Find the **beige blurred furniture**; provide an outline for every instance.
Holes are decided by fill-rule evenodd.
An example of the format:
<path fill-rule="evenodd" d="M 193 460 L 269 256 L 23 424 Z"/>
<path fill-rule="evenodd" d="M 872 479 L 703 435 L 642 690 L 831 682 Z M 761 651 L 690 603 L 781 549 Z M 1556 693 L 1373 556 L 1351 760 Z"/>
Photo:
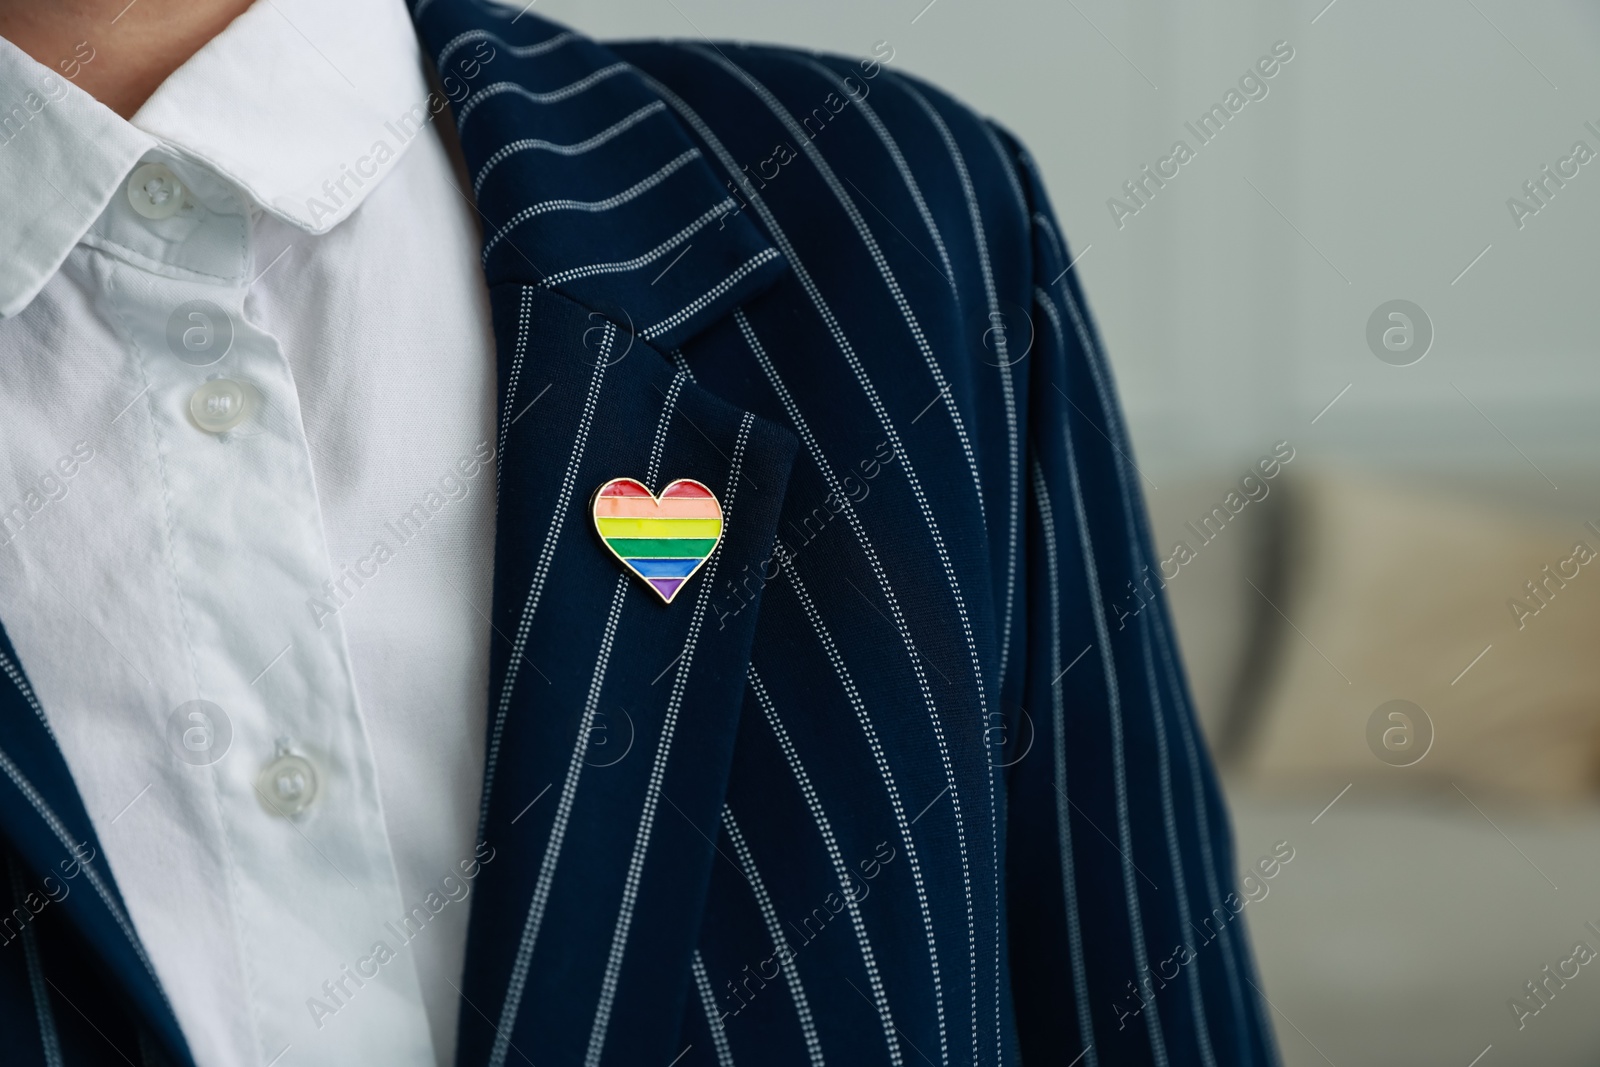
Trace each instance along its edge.
<path fill-rule="evenodd" d="M 1301 464 L 1285 470 L 1268 499 L 1245 510 L 1180 570 L 1168 589 L 1202 720 L 1225 769 L 1242 863 L 1288 839 L 1298 851 L 1267 897 L 1247 911 L 1287 1064 L 1453 1065 L 1464 1067 L 1492 1043 L 1480 1065 L 1600 1063 L 1600 965 L 1586 968 L 1520 1029 L 1507 1001 L 1583 941 L 1600 950 L 1585 921 L 1600 921 L 1600 560 L 1575 562 L 1579 540 L 1599 554 L 1600 492 L 1563 478 L 1563 493 L 1532 491 L 1515 477 L 1443 482 L 1432 476 L 1376 478 Z M 1432 747 L 1412 766 L 1391 766 L 1369 745 L 1367 723 L 1376 708 L 1398 698 L 1420 705 L 1433 727 Z M 1231 471 L 1182 483 L 1169 478 L 1150 497 L 1153 530 L 1162 555 L 1229 485 Z M 1507 603 L 1515 597 L 1539 611 L 1519 619 Z"/>

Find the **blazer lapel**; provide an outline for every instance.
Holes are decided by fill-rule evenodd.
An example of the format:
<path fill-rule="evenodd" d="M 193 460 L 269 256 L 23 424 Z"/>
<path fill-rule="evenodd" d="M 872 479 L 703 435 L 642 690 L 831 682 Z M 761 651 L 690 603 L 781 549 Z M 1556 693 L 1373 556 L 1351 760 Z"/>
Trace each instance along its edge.
<path fill-rule="evenodd" d="M 484 228 L 484 261 L 494 309 L 500 377 L 500 481 L 488 741 L 480 851 L 489 858 L 478 881 L 465 968 L 459 1063 L 497 1065 L 529 1055 L 550 1063 L 665 1063 L 673 1059 L 757 617 L 759 588 L 737 614 L 711 608 L 710 590 L 769 557 L 796 443 L 792 435 L 701 390 L 669 354 L 782 277 L 788 265 L 746 218 L 650 86 L 609 50 L 530 15 L 496 17 L 476 4 L 423 0 L 415 18 L 449 95 Z M 724 518 L 722 541 L 670 605 L 619 565 L 597 537 L 589 506 L 596 488 L 619 476 L 637 479 L 657 493 L 673 479 L 695 479 L 718 495 Z"/>
<path fill-rule="evenodd" d="M 96 957 L 109 973 L 110 984 L 125 997 L 175 1063 L 192 1064 L 191 1056 L 174 1015 L 129 918 L 75 783 L 6 634 L 0 632 L 0 746 L 0 826 L 21 870 L 23 886 L 42 900 L 41 890 L 50 888 L 48 907 L 91 949 L 87 954 L 74 944 L 74 959 L 56 950 L 48 954 L 28 998 L 50 997 L 44 981 L 54 986 L 53 1010 L 60 1013 L 62 1003 L 81 1004 L 99 1019 L 98 1025 L 111 1028 L 126 1019 L 119 1013 L 106 1012 L 101 973 L 85 964 L 85 955 Z M 33 936 L 32 920 L 17 932 L 7 922 L 7 938 Z M 24 1024 L 15 1035 L 24 1047 L 38 1028 Z M 75 1027 L 80 1020 L 60 1019 L 63 1026 Z M 22 1013 L 21 1004 L 5 1009 Z M 23 947 L 10 950 L 22 956 Z"/>
<path fill-rule="evenodd" d="M 424 0 L 418 24 L 454 113 L 484 234 L 483 260 L 489 284 L 531 286 L 559 294 L 609 318 L 624 332 L 667 352 L 772 284 L 788 270 L 783 258 L 740 212 L 742 204 L 716 176 L 661 99 L 630 66 L 594 42 L 526 13 L 514 22 L 467 2 Z"/>

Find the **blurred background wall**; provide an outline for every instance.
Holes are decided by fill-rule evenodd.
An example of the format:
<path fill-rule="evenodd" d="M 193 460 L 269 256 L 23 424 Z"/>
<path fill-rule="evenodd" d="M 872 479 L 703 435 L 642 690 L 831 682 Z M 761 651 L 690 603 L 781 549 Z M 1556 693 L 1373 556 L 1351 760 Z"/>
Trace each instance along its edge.
<path fill-rule="evenodd" d="M 1600 360 L 1596 359 L 1600 162 L 1571 163 L 1575 141 L 1600 154 L 1600 9 L 1572 1 L 1461 0 L 1162 3 L 1151 0 L 820 0 L 541 0 L 539 12 L 601 37 L 681 36 L 773 42 L 862 56 L 889 41 L 896 68 L 931 79 L 1020 135 L 1040 161 L 1116 370 L 1163 555 L 1280 441 L 1295 451 L 1268 499 L 1242 509 L 1170 586 L 1200 711 L 1225 768 L 1242 863 L 1288 840 L 1297 856 L 1248 914 L 1288 1064 L 1592 1064 L 1600 1060 L 1600 964 L 1535 999 L 1525 987 L 1584 945 L 1600 950 L 1600 563 L 1583 563 L 1578 543 L 1600 551 Z M 1293 57 L 1143 205 L 1122 188 L 1170 150 L 1274 46 Z M 1369 318 L 1390 300 L 1409 300 L 1414 337 L 1433 334 L 1424 359 L 1369 344 Z"/>

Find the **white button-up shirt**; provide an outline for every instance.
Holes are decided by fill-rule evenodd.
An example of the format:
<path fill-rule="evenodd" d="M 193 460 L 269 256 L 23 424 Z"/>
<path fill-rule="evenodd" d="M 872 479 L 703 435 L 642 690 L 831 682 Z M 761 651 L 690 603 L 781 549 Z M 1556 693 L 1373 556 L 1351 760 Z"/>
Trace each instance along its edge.
<path fill-rule="evenodd" d="M 94 45 L 41 64 L 0 40 L 0 615 L 79 787 L 135 924 L 200 1065 L 445 1064 L 453 1057 L 467 916 L 477 875 L 493 853 L 474 849 L 483 757 L 494 517 L 494 350 L 473 209 L 464 197 L 410 23 L 399 0 L 279 0 L 254 6 L 166 81 L 129 122 L 71 84 Z"/>

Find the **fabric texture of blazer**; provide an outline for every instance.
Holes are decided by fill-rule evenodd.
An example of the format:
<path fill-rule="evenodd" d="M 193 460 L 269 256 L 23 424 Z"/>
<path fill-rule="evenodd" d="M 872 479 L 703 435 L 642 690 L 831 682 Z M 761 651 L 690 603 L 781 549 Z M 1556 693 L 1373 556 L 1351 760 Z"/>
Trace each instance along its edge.
<path fill-rule="evenodd" d="M 480 835 L 498 858 L 479 875 L 469 931 L 458 1060 L 463 1066 L 999 1063 L 1271 1065 L 1276 1056 L 1243 926 L 1227 817 L 1187 692 L 1110 374 L 1036 170 L 1016 140 L 936 90 L 893 70 L 889 53 L 863 61 L 712 42 L 599 44 L 533 16 L 462 0 L 419 0 L 413 17 L 453 109 L 482 228 L 498 349 L 500 460 L 488 745 Z M 188 1050 L 98 849 L 93 828 L 13 649 L 0 637 L 0 819 L 14 904 L 46 873 L 83 874 L 82 889 L 43 910 L 0 955 L 0 1024 L 8 1064 L 192 1063 Z M 619 566 L 595 534 L 590 495 L 613 478 L 701 481 L 721 499 L 723 540 L 670 605 Z"/>

